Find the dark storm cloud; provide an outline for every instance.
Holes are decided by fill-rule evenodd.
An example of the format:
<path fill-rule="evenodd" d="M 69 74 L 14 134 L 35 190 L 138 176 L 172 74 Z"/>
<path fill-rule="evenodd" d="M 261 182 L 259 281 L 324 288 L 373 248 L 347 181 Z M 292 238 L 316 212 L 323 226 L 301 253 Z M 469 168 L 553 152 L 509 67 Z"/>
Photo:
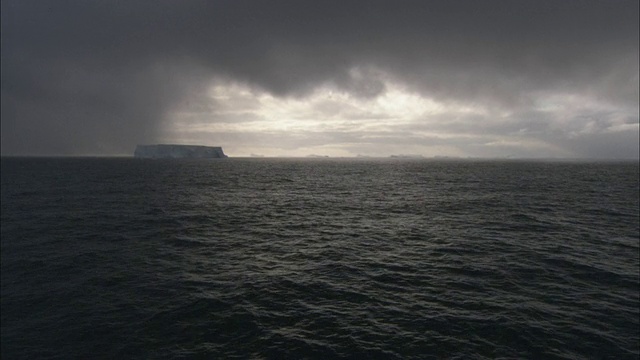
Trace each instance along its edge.
<path fill-rule="evenodd" d="M 524 113 L 532 101 L 531 94 L 548 91 L 586 94 L 610 103 L 637 109 L 638 93 L 638 1 L 603 1 L 287 1 L 2 1 L 2 153 L 129 153 L 136 143 L 155 141 L 168 112 L 201 93 L 214 78 L 240 82 L 279 96 L 303 97 L 321 85 L 333 86 L 361 98 L 371 98 L 386 92 L 385 82 L 391 79 L 432 98 L 447 101 L 488 104 Z"/>

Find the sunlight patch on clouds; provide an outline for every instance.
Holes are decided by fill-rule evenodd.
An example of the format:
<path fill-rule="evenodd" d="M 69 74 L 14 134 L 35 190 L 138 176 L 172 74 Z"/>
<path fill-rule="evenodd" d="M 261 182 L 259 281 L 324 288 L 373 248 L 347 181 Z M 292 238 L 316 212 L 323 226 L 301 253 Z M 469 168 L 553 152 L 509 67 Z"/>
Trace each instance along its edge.
<path fill-rule="evenodd" d="M 238 82 L 218 82 L 199 98 L 192 99 L 174 112 L 166 132 L 168 138 L 187 143 L 200 143 L 210 145 L 221 145 L 238 151 L 235 155 L 248 155 L 254 153 L 300 156 L 307 154 L 339 156 L 404 154 L 497 157 L 510 153 L 518 156 L 571 157 L 575 155 L 571 150 L 565 149 L 566 141 L 578 142 L 585 138 L 600 134 L 638 132 L 637 108 L 622 108 L 584 94 L 550 93 L 531 93 L 531 106 L 518 109 L 507 109 L 479 103 L 461 103 L 451 99 L 440 101 L 420 93 L 409 91 L 399 84 L 387 81 L 381 86 L 384 90 L 371 97 L 351 93 L 328 83 L 304 97 L 280 97 Z"/>
<path fill-rule="evenodd" d="M 172 117 L 172 132 L 183 130 L 216 132 L 221 131 L 362 131 L 384 131 L 399 125 L 413 123 L 417 120 L 422 122 L 428 121 L 429 117 L 450 113 L 484 113 L 483 108 L 468 106 L 455 106 L 438 102 L 415 93 L 408 92 L 401 87 L 391 84 L 385 84 L 386 92 L 374 98 L 363 98 L 329 87 L 320 88 L 306 98 L 283 98 L 236 83 L 223 83 L 212 86 L 205 97 L 199 100 L 198 104 L 186 106 L 175 112 Z"/>

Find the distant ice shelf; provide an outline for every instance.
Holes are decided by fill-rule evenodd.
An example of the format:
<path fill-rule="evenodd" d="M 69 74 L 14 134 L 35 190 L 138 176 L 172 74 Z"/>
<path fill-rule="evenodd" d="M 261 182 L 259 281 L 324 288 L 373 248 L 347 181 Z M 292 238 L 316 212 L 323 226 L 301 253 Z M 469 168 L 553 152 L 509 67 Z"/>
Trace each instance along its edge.
<path fill-rule="evenodd" d="M 134 154 L 134 158 L 171 158 L 175 159 L 190 158 L 196 158 L 200 159 L 209 158 L 227 158 L 221 147 L 215 147 L 195 145 L 156 144 L 158 145 L 137 145 Z"/>

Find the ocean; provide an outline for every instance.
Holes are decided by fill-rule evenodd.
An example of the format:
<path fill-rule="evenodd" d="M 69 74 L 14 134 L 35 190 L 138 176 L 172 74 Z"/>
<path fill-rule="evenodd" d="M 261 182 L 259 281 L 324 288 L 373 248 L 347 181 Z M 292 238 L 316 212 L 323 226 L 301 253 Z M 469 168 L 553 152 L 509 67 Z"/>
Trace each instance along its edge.
<path fill-rule="evenodd" d="M 129 158 L 1 158 L 1 359 L 333 359 L 637 359 L 640 354 L 639 162 L 468 161 L 391 159 L 278 159 L 150 160 Z"/>

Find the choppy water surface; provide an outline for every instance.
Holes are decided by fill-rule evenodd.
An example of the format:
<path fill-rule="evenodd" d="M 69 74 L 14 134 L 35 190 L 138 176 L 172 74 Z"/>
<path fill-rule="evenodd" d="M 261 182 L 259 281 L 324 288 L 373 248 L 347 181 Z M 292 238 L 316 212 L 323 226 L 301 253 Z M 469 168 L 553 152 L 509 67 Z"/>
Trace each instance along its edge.
<path fill-rule="evenodd" d="M 1 208 L 1 302 L 2 358 L 386 358 L 577 358 L 637 359 L 639 352 L 639 172 L 637 163 L 597 163 L 239 159 L 185 161 L 125 159 L 2 159 Z"/>

